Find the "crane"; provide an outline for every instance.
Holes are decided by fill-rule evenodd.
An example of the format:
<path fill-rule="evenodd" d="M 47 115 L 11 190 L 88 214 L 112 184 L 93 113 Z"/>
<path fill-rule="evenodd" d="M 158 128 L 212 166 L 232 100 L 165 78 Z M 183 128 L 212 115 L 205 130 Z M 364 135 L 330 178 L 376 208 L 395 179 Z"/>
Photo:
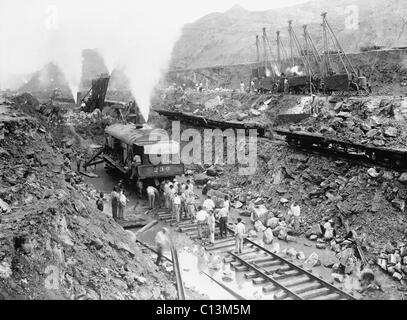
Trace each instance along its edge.
<path fill-rule="evenodd" d="M 366 92 L 366 77 L 360 76 L 352 64 L 349 58 L 344 51 L 326 17 L 328 12 L 324 12 L 321 14 L 322 18 L 322 27 L 324 47 L 324 52 L 323 63 L 325 67 L 324 83 L 325 91 L 346 91 L 350 90 L 359 91 L 361 89 Z M 345 73 L 335 73 L 334 68 L 333 70 L 331 55 L 333 53 L 337 54 L 341 64 Z M 335 48 L 333 52 L 329 48 L 330 41 Z"/>

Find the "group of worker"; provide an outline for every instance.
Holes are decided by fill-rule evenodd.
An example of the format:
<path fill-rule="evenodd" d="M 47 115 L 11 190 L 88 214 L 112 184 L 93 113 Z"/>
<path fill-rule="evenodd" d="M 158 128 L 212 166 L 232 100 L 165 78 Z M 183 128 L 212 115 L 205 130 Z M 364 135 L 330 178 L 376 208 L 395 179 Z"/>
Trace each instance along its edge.
<path fill-rule="evenodd" d="M 194 192 L 194 185 L 191 180 L 187 180 L 186 183 L 182 183 L 178 182 L 176 178 L 172 181 L 166 180 L 162 185 L 163 199 L 166 207 L 172 215 L 179 224 L 182 215 L 186 218 L 191 218 L 192 220 L 195 215 L 195 202 L 196 196 Z"/>
<path fill-rule="evenodd" d="M 125 218 L 125 209 L 127 204 L 129 200 L 128 199 L 124 193 L 124 188 L 123 183 L 121 180 L 118 185 L 114 187 L 112 192 L 111 193 L 112 217 L 117 221 L 118 220 L 124 220 Z"/>
<path fill-rule="evenodd" d="M 196 215 L 196 219 L 198 230 L 198 236 L 200 240 L 204 242 L 207 237 L 209 241 L 209 246 L 213 246 L 215 242 L 215 231 L 216 223 L 218 222 L 220 231 L 219 234 L 220 238 L 227 237 L 228 229 L 227 225 L 230 212 L 230 201 L 228 195 L 224 196 L 222 207 L 216 210 L 216 206 L 210 195 L 207 195 L 202 205 L 198 206 L 198 211 Z M 241 253 L 243 248 L 243 241 L 246 231 L 244 224 L 240 218 L 238 218 L 235 231 L 236 247 L 235 249 L 236 253 Z"/>

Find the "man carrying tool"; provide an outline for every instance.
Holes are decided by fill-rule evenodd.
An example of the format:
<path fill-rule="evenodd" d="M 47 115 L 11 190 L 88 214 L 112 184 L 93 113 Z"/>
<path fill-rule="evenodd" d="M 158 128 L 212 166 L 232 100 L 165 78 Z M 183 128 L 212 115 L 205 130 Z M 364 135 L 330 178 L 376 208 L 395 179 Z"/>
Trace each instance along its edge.
<path fill-rule="evenodd" d="M 169 245 L 169 231 L 167 228 L 163 227 L 160 231 L 158 231 L 155 238 L 155 242 L 157 247 L 157 259 L 155 263 L 158 267 L 160 264 L 162 259 L 164 247 L 167 245 Z"/>
<path fill-rule="evenodd" d="M 242 253 L 243 247 L 244 236 L 246 232 L 246 229 L 244 223 L 243 223 L 241 218 L 237 218 L 238 223 L 237 224 L 235 228 L 235 242 L 236 246 L 235 249 L 235 253 Z"/>

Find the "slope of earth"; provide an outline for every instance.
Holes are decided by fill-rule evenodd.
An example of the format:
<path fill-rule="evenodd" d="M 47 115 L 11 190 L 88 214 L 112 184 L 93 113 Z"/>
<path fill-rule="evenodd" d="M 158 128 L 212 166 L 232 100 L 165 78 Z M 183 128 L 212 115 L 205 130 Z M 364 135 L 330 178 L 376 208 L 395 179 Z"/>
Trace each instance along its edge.
<path fill-rule="evenodd" d="M 172 299 L 176 298 L 176 291 L 172 280 L 155 266 L 150 255 L 146 255 L 134 241 L 134 236 L 115 223 L 113 219 L 97 210 L 95 204 L 96 192 L 84 184 L 81 177 L 72 172 L 69 160 L 54 143 L 52 137 L 36 119 L 26 115 L 15 105 L 0 105 L 0 112 L 0 216 L 0 299 Z"/>
<path fill-rule="evenodd" d="M 302 34 L 302 25 L 306 24 L 318 48 L 322 48 L 321 12 L 327 11 L 329 21 L 345 51 L 350 52 L 359 51 L 359 47 L 376 45 L 388 47 L 397 46 L 403 46 L 407 45 L 406 21 L 407 7 L 403 0 L 392 0 L 384 2 L 380 0 L 349 0 L 341 1 L 317 0 L 289 7 L 265 11 L 251 12 L 236 6 L 223 13 L 213 13 L 203 17 L 195 22 L 184 26 L 183 33 L 173 50 L 171 64 L 172 69 L 198 68 L 212 66 L 251 62 L 256 60 L 255 41 L 255 35 L 260 33 L 265 26 L 272 41 L 275 37 L 275 31 L 281 30 L 283 39 L 288 40 L 287 21 L 292 20 L 297 34 Z"/>

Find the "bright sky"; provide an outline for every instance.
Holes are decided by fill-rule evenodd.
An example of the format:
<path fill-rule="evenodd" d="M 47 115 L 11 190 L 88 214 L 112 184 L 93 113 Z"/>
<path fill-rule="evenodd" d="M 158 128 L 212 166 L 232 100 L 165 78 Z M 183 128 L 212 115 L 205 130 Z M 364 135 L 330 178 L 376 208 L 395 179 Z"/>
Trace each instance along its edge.
<path fill-rule="evenodd" d="M 33 69 L 33 61 L 36 69 L 53 55 L 60 55 L 60 52 L 51 52 L 55 51 L 68 50 L 67 43 L 76 42 L 77 46 L 86 48 L 99 47 L 101 42 L 109 40 L 114 46 L 116 30 L 121 30 L 122 35 L 137 30 L 139 40 L 152 41 L 152 37 L 159 38 L 166 34 L 172 41 L 175 34 L 179 36 L 180 29 L 185 23 L 192 22 L 209 13 L 226 11 L 236 4 L 241 6 L 250 11 L 265 10 L 292 5 L 309 1 L 309 0 L 157 0 L 138 1 L 131 0 L 0 0 L 0 40 L 2 44 L 0 55 L 0 66 L 5 64 L 16 72 L 23 72 L 28 69 Z M 56 47 L 43 45 L 44 41 L 48 44 L 56 41 Z M 64 43 L 60 43 L 59 37 L 63 38 Z"/>

